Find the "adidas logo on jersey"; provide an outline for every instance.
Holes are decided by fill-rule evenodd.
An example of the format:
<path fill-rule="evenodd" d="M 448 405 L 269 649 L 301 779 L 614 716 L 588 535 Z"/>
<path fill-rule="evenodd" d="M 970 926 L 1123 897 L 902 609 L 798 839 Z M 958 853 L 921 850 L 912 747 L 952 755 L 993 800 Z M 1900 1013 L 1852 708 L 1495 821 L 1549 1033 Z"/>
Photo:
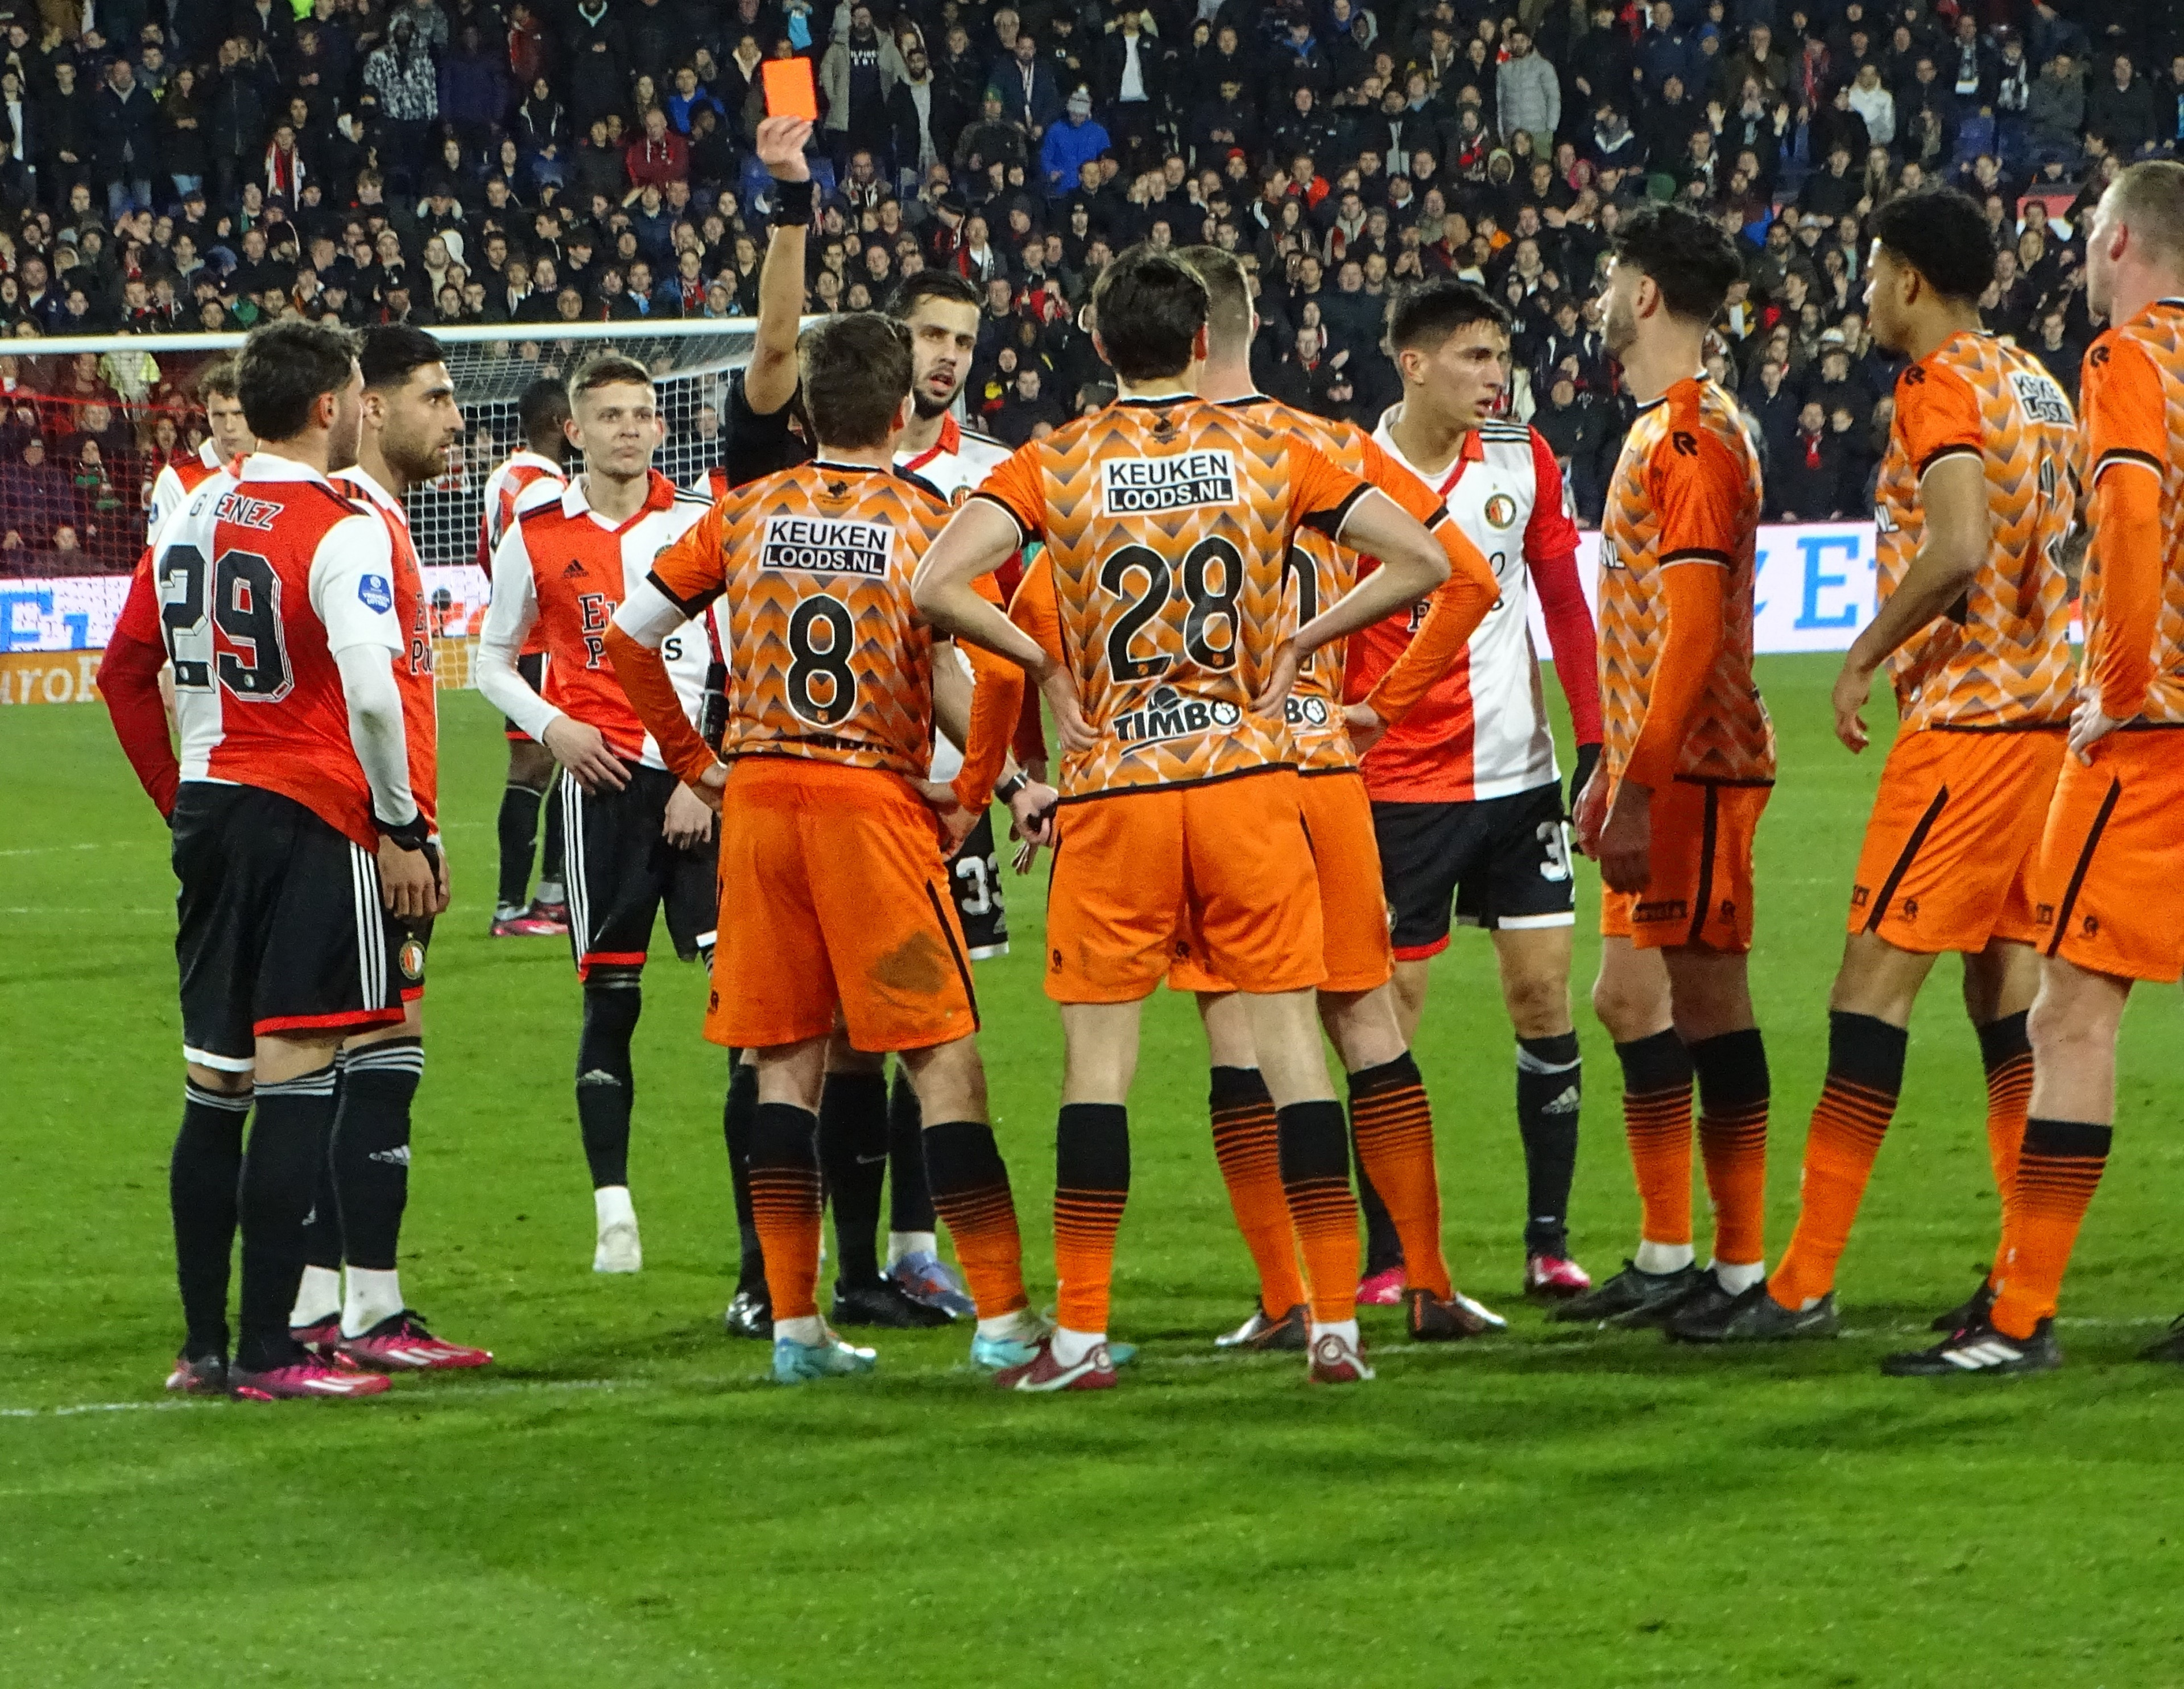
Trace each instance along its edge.
<path fill-rule="evenodd" d="M 1165 512 L 1204 505 L 1228 505 L 1236 504 L 1238 479 L 1234 454 L 1224 450 L 1201 450 L 1160 458 L 1108 458 L 1100 461 L 1104 515 L 1110 516 Z"/>
<path fill-rule="evenodd" d="M 582 578 L 586 572 L 583 564 L 580 561 L 572 560 L 565 568 L 561 574 L 564 580 Z"/>
<path fill-rule="evenodd" d="M 874 577 L 886 576 L 895 537 L 893 527 L 872 522 L 782 516 L 767 520 L 761 547 L 760 566 L 765 569 L 850 574 Z"/>
<path fill-rule="evenodd" d="M 1116 716 L 1113 725 L 1116 734 L 1123 743 L 1131 744 L 1194 736 L 1217 727 L 1232 727 L 1240 721 L 1240 711 L 1230 702 L 1185 696 L 1166 686 L 1157 688 L 1145 705 Z"/>

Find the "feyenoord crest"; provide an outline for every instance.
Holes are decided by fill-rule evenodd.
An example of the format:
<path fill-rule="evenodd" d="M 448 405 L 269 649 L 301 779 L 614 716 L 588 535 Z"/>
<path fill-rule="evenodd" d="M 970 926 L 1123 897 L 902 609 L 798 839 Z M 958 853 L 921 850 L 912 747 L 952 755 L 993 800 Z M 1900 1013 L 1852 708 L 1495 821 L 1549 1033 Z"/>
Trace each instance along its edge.
<path fill-rule="evenodd" d="M 1487 522 L 1496 530 L 1506 530 L 1513 524 L 1517 513 L 1516 501 L 1506 493 L 1496 493 L 1488 498 L 1484 506 L 1483 513 Z"/>
<path fill-rule="evenodd" d="M 404 979 L 413 984 L 421 981 L 424 976 L 426 951 L 423 944 L 415 936 L 405 938 L 398 952 L 398 963 Z"/>

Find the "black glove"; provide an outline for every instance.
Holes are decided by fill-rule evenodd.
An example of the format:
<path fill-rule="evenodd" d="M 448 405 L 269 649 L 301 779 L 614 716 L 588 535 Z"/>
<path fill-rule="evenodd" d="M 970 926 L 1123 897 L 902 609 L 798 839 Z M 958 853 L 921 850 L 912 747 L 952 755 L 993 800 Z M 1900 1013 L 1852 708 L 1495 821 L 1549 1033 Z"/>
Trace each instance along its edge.
<path fill-rule="evenodd" d="M 1578 744 L 1574 766 L 1568 793 L 1567 814 L 1573 818 L 1580 797 L 1590 781 L 1599 761 L 1602 747 L 1598 742 Z"/>

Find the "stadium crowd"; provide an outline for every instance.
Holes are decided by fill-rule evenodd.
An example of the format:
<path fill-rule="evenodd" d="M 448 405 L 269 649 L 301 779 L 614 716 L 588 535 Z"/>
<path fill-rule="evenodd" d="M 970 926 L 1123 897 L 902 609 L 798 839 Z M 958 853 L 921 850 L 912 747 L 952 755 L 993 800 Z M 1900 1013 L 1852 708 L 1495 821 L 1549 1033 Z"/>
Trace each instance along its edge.
<path fill-rule="evenodd" d="M 1710 360 L 1758 421 L 1768 449 L 1770 517 L 1818 521 L 1868 510 L 1897 368 L 1864 323 L 1864 218 L 1888 198 L 1938 179 L 1966 187 L 2005 237 L 1984 318 L 2032 351 L 2071 393 L 2092 326 L 2082 291 L 2082 215 L 2120 164 L 2184 141 L 2184 34 L 2173 4 L 1997 0 L 1160 0 L 1139 10 L 1089 0 L 913 0 L 816 7 L 806 0 L 108 0 L 85 8 L 48 2 L 0 23 L 0 321 L 14 336 L 241 329 L 289 315 L 362 323 L 506 325 L 532 357 L 559 322 L 748 315 L 755 310 L 768 181 L 754 153 L 767 59 L 807 60 L 821 106 L 808 309 L 883 305 L 897 282 L 928 266 L 951 267 L 985 290 L 972 419 L 1016 444 L 1112 393 L 1081 313 L 1102 266 L 1132 242 L 1217 244 L 1242 256 L 1259 288 L 1252 370 L 1267 393 L 1368 426 L 1397 393 L 1380 334 L 1387 298 L 1408 280 L 1446 272 L 1481 282 L 1516 313 L 1512 403 L 1563 458 L 1580 516 L 1594 523 L 1631 408 L 1600 332 L 1607 241 L 1633 205 L 1674 198 L 1736 231 L 1747 271 L 1721 318 Z M 180 387 L 191 360 L 114 355 L 0 362 L 0 549 L 68 571 L 132 562 L 153 477 L 203 438 Z"/>

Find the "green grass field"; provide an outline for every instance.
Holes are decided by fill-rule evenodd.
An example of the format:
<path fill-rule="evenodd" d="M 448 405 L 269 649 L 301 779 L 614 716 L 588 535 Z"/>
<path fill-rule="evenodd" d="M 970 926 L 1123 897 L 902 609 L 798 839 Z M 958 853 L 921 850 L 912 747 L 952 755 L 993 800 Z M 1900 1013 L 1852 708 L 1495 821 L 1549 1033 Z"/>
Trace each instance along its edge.
<path fill-rule="evenodd" d="M 1650 1336 L 1569 1333 L 1516 1302 L 1522 1192 L 1508 1036 L 1482 939 L 1442 958 L 1418 1052 L 1436 1102 L 1449 1250 L 1461 1283 L 1513 1317 L 1507 1337 L 1446 1351 L 1407 1348 L 1390 1312 L 1372 1319 L 1379 1383 L 1316 1393 L 1287 1360 L 1217 1358 L 1208 1339 L 1249 1307 L 1248 1263 L 1232 1231 L 1204 1120 L 1203 1048 L 1186 999 L 1153 1006 L 1134 1106 L 1136 1182 L 1121 1242 L 1114 1328 L 1145 1353 L 1109 1396 L 1010 1399 L 966 1371 L 955 1332 L 886 1340 L 875 1379 L 790 1391 L 765 1381 L 763 1349 L 721 1334 L 735 1239 L 719 1125 L 722 1055 L 699 1040 L 699 978 L 656 961 L 638 1041 L 634 1184 L 648 1265 L 634 1279 L 591 1274 L 592 1218 L 570 1090 L 577 996 L 561 945 L 486 939 L 502 744 L 482 700 L 457 694 L 442 718 L 456 900 L 435 945 L 404 1284 L 438 1329 L 499 1352 L 482 1374 L 401 1381 L 378 1402 L 268 1408 L 164 1401 L 159 1383 L 179 1336 L 164 1192 L 180 1088 L 165 839 L 93 706 L 0 711 L 0 1041 L 8 1080 L 0 1130 L 0 1685 L 63 1685 L 1010 1686 L 2157 1685 L 2184 1682 L 2182 1377 L 2131 1358 L 2184 1300 L 2174 1239 L 2184 1002 L 2146 990 L 2127 1022 L 2118 1148 L 2064 1298 L 2064 1372 L 2001 1385 L 1884 1380 L 1873 1363 L 1969 1290 L 1994 1240 L 1977 1052 L 1945 965 L 1919 1013 L 1903 1106 L 1844 1267 L 1845 1339 L 1781 1352 L 1683 1353 Z M 1831 658 L 1764 662 L 1784 774 L 1761 836 L 1755 987 L 1776 1082 L 1769 1255 L 1787 1240 L 1851 866 L 1880 755 L 1845 755 L 1825 731 Z M 1017 954 L 979 972 L 997 1127 L 1021 1202 L 1036 1299 L 1052 1295 L 1048 1216 L 1059 1028 L 1039 989 L 1036 883 L 1010 882 Z M 1584 1006 L 1598 881 L 1582 870 L 1578 1013 L 1590 1069 L 1574 1240 L 1596 1275 L 1613 1270 L 1635 1232 L 1613 1052 Z"/>

